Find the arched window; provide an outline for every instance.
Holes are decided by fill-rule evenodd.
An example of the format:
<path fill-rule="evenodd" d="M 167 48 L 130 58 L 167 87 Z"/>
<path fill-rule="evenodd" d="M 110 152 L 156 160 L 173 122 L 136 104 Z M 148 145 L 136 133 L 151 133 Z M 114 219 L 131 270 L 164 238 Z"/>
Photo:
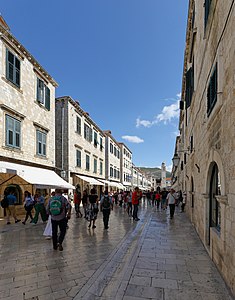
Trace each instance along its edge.
<path fill-rule="evenodd" d="M 221 220 L 220 203 L 217 201 L 216 196 L 221 194 L 220 176 L 217 164 L 214 164 L 212 170 L 210 182 L 210 227 L 215 227 L 219 232 L 220 230 L 221 224 Z"/>

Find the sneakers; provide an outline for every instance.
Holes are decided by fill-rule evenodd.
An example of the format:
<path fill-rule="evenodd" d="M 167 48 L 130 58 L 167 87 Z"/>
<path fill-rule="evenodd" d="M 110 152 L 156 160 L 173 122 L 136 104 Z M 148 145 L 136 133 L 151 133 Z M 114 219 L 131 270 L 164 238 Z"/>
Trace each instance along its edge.
<path fill-rule="evenodd" d="M 22 221 L 22 224 L 25 225 L 25 221 Z"/>
<path fill-rule="evenodd" d="M 94 226 L 93 224 L 92 228 L 96 228 L 95 224 Z"/>
<path fill-rule="evenodd" d="M 8 222 L 7 221 L 7 225 L 10 225 L 12 223 Z"/>
<path fill-rule="evenodd" d="M 15 220 L 15 223 L 17 223 L 21 221 L 20 219 L 18 220 L 19 219 Z"/>

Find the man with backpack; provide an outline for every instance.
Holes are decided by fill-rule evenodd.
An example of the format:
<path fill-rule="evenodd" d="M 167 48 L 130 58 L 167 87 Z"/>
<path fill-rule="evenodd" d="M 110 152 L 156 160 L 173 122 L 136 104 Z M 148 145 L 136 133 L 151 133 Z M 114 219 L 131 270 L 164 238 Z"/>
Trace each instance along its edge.
<path fill-rule="evenodd" d="M 108 191 L 109 190 L 105 190 L 104 195 L 101 199 L 100 204 L 100 209 L 103 213 L 103 218 L 104 228 L 107 229 L 109 228 L 108 223 L 109 223 L 109 219 L 111 208 L 113 211 L 113 207 L 112 198 L 109 196 Z"/>
<path fill-rule="evenodd" d="M 63 247 L 62 245 L 66 232 L 67 222 L 67 218 L 70 219 L 71 215 L 71 206 L 67 199 L 63 196 L 62 195 L 62 191 L 58 189 L 55 190 L 55 195 L 50 198 L 49 201 L 47 208 L 47 213 L 52 216 L 51 217 L 52 229 L 52 233 L 53 249 L 55 250 L 60 249 L 58 250 L 63 251 Z M 58 226 L 60 230 L 59 238 L 58 236 L 57 238 L 58 230 Z"/>

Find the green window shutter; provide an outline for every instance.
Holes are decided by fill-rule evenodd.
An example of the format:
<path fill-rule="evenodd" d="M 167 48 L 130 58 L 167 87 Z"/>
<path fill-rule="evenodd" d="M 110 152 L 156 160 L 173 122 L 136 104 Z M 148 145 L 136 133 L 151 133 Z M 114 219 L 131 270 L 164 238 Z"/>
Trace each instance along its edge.
<path fill-rule="evenodd" d="M 49 112 L 50 108 L 50 90 L 47 86 L 45 89 L 45 107 Z"/>

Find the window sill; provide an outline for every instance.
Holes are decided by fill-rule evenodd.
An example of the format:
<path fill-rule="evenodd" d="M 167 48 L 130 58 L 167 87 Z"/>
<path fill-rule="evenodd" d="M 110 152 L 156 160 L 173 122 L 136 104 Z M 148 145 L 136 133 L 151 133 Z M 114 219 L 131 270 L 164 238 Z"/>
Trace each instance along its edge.
<path fill-rule="evenodd" d="M 40 101 L 35 100 L 34 103 L 36 104 L 41 108 L 48 112 L 51 111 L 49 110 L 44 106 L 45 105 L 39 102 Z"/>
<path fill-rule="evenodd" d="M 6 145 L 1 147 L 3 148 L 3 149 L 14 152 L 19 153 L 23 153 L 23 151 L 21 149 L 13 147 Z"/>
<path fill-rule="evenodd" d="M 23 93 L 22 89 L 17 86 L 9 80 L 3 76 L 2 75 L 1 79 L 10 85 L 14 88 L 19 92 L 22 94 L 23 94 Z"/>
<path fill-rule="evenodd" d="M 48 160 L 48 157 L 39 155 L 37 154 L 35 154 L 34 157 L 37 158 L 44 160 Z"/>

